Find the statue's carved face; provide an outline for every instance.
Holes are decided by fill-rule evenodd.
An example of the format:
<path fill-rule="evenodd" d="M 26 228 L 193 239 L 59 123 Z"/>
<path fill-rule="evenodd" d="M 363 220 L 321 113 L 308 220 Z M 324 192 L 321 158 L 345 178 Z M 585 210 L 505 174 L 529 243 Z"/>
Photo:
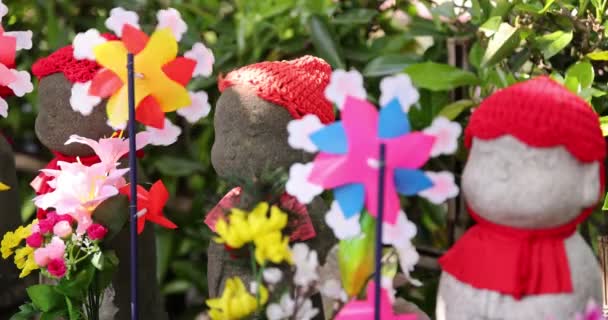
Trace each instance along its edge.
<path fill-rule="evenodd" d="M 215 139 L 212 149 L 212 163 L 216 171 L 221 177 L 228 178 L 234 177 L 247 178 L 259 177 L 266 170 L 270 170 L 280 167 L 288 169 L 293 162 L 304 162 L 304 156 L 302 152 L 292 149 L 288 144 L 287 123 L 292 120 L 289 113 L 283 108 L 266 101 L 256 96 L 255 91 L 243 86 L 235 86 L 225 90 L 217 102 L 214 119 Z"/>
<path fill-rule="evenodd" d="M 600 188 L 598 163 L 581 163 L 563 147 L 541 148 L 533 148 L 508 135 L 492 140 L 482 140 L 474 138 L 468 161 L 463 172 L 462 183 L 463 192 L 468 204 L 476 213 L 489 220 L 504 225 L 523 228 L 544 228 L 562 225 L 572 220 L 580 214 L 582 209 L 594 205 L 598 199 Z"/>
<path fill-rule="evenodd" d="M 78 112 L 73 110 L 70 104 L 71 89 L 72 85 L 62 73 L 56 73 L 43 78 L 40 80 L 38 93 L 39 97 L 39 108 L 36 120 L 35 127 L 36 134 L 39 140 L 48 148 L 69 156 L 88 156 L 94 154 L 91 148 L 82 144 L 76 144 L 64 145 L 65 141 L 73 134 L 97 140 L 103 137 L 108 137 L 112 135 L 113 129 L 106 124 L 107 120 L 104 102 L 95 107 L 90 115 L 84 116 Z"/>

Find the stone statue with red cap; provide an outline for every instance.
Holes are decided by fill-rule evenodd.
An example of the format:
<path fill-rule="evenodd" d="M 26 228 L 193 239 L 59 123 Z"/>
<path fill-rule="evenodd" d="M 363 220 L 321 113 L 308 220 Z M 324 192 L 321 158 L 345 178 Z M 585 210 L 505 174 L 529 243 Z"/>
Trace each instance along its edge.
<path fill-rule="evenodd" d="M 539 77 L 498 91 L 484 101 L 473 113 L 465 133 L 465 145 L 471 150 L 462 178 L 462 188 L 470 214 L 476 223 L 439 261 L 444 271 L 441 277 L 437 305 L 437 319 L 443 320 L 500 319 L 504 320 L 537 319 L 574 319 L 576 312 L 584 309 L 589 300 L 601 301 L 601 274 L 598 262 L 589 246 L 577 232 L 577 226 L 589 216 L 604 190 L 604 161 L 606 149 L 598 117 L 589 104 L 548 77 Z"/>
<path fill-rule="evenodd" d="M 257 180 L 267 169 L 288 168 L 295 162 L 306 162 L 307 155 L 301 151 L 292 149 L 288 144 L 287 123 L 293 119 L 298 119 L 307 114 L 315 114 L 323 123 L 335 121 L 332 104 L 324 98 L 324 90 L 330 81 L 331 68 L 324 60 L 311 56 L 305 56 L 294 60 L 256 63 L 230 72 L 219 83 L 219 88 L 222 93 L 216 105 L 214 122 L 215 128 L 215 140 L 212 150 L 212 164 L 219 176 L 225 178 L 238 177 Z M 335 241 L 332 234 L 323 221 L 323 214 L 327 208 L 319 198 L 312 202 L 308 207 L 299 203 L 291 196 L 284 194 L 280 199 L 280 207 L 297 214 L 297 218 L 290 220 L 290 241 L 306 241 L 310 247 L 317 250 L 320 258 L 324 257 Z M 210 297 L 215 297 L 221 294 L 226 279 L 235 276 L 243 278 L 247 284 L 251 278 L 249 267 L 234 263 L 224 246 L 211 242 L 208 251 L 208 284 Z M 235 206 L 244 207 L 252 206 L 251 199 L 238 187 L 228 193 L 207 216 L 205 222 L 213 231 L 216 222 L 226 211 Z"/>

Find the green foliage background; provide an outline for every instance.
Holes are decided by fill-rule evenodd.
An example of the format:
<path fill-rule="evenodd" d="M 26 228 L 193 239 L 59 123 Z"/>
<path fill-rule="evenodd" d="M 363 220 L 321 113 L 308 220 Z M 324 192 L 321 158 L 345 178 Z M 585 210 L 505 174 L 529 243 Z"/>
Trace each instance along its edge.
<path fill-rule="evenodd" d="M 355 68 L 363 73 L 371 100 L 377 99 L 379 81 L 382 76 L 400 72 L 407 72 L 421 91 L 420 108 L 410 112 L 413 128 L 427 127 L 435 116 L 442 115 L 466 125 L 469 109 L 494 90 L 539 74 L 550 74 L 589 101 L 600 114 L 607 114 L 606 83 L 608 53 L 606 49 L 606 0 L 529 0 L 413 1 L 397 0 L 393 6 L 385 10 L 378 9 L 384 1 L 362 0 L 339 1 L 325 0 L 147 0 L 3 0 L 11 10 L 3 22 L 6 30 L 34 30 L 34 48 L 19 55 L 19 68 L 28 70 L 36 59 L 70 43 L 75 34 L 93 27 L 103 30 L 103 23 L 112 7 L 121 6 L 139 13 L 142 26 L 149 31 L 155 26 L 157 9 L 170 6 L 179 10 L 189 26 L 182 48 L 187 50 L 195 41 L 203 41 L 213 50 L 216 60 L 214 76 L 194 82 L 191 89 L 207 90 L 212 106 L 217 98 L 216 77 L 236 67 L 260 61 L 286 59 L 310 53 L 324 58 L 335 68 Z M 151 149 L 142 161 L 146 175 L 153 179 L 162 177 L 173 196 L 167 213 L 181 227 L 175 232 L 157 231 L 159 276 L 171 313 L 187 319 L 202 309 L 206 288 L 205 272 L 206 266 L 205 248 L 211 236 L 202 223 L 204 215 L 228 189 L 228 184 L 218 180 L 210 163 L 210 151 L 213 140 L 212 115 L 193 126 L 176 118 L 184 131 L 178 143 L 168 148 Z M 426 256 L 432 258 L 448 247 L 467 222 L 461 208 L 461 199 L 457 199 L 444 206 L 435 206 L 422 200 L 411 200 L 404 204 L 410 217 L 421 227 L 416 241 Z M 23 99 L 11 99 L 8 119 L 0 122 L 3 132 L 13 140 L 16 152 L 47 161 L 51 154 L 38 142 L 33 131 L 38 99 L 34 92 Z M 426 282 L 422 288 L 405 288 L 401 293 L 422 306 L 429 314 L 433 312 L 438 271 L 432 259 L 415 273 Z M 35 172 L 24 170 L 19 172 L 24 221 L 30 219 L 34 209 L 30 200 L 34 196 L 28 185 Z M 432 168 L 453 170 L 458 178 L 466 155 L 461 148 L 455 156 L 441 158 L 430 164 Z M 590 243 L 603 227 L 601 215 L 597 213 L 581 230 Z M 422 6 L 430 10 L 431 18 L 422 19 Z M 470 14 L 468 21 L 459 15 Z"/>

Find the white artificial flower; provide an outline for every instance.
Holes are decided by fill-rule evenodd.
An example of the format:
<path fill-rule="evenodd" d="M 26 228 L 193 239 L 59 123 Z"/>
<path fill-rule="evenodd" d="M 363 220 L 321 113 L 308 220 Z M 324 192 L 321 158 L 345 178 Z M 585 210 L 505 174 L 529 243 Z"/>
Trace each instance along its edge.
<path fill-rule="evenodd" d="M 306 287 L 310 286 L 314 282 L 319 280 L 319 276 L 317 271 L 318 265 L 318 261 L 317 252 L 309 249 L 307 245 L 303 243 L 296 243 L 292 248 L 292 255 L 296 270 L 294 277 L 294 283 L 299 286 Z"/>
<path fill-rule="evenodd" d="M 13 69 L 9 71 L 11 71 L 16 78 L 17 79 L 7 85 L 13 92 L 16 96 L 21 97 L 28 93 L 32 92 L 34 88 L 32 83 L 30 74 L 26 71 L 20 71 Z"/>
<path fill-rule="evenodd" d="M 0 99 L 0 116 L 4 117 L 5 119 L 8 115 L 8 104 L 1 96 Z"/>
<path fill-rule="evenodd" d="M 458 195 L 459 191 L 459 187 L 455 184 L 454 177 L 452 173 L 447 171 L 437 172 L 431 172 L 427 171 L 425 173 L 433 183 L 433 186 L 430 188 L 422 191 L 417 194 L 425 198 L 431 202 L 435 204 L 440 204 L 444 202 L 449 198 L 452 198 Z"/>
<path fill-rule="evenodd" d="M 264 281 L 270 284 L 275 284 L 281 281 L 283 275 L 281 270 L 273 267 L 274 268 L 268 268 L 264 269 L 263 274 Z"/>
<path fill-rule="evenodd" d="M 397 75 L 386 77 L 381 80 L 380 85 L 381 94 L 380 99 L 380 105 L 384 107 L 393 99 L 397 98 L 404 112 L 408 112 L 411 106 L 415 104 L 419 99 L 419 94 L 416 88 L 412 84 L 410 77 L 405 74 L 397 74 Z"/>
<path fill-rule="evenodd" d="M 431 156 L 435 157 L 441 154 L 451 154 L 457 151 L 458 145 L 458 138 L 462 131 L 460 124 L 450 121 L 446 118 L 442 117 L 436 117 L 433 121 L 430 127 L 423 130 L 425 134 L 436 137 L 431 152 Z"/>
<path fill-rule="evenodd" d="M 388 294 L 388 297 L 391 304 L 394 302 L 396 291 L 393 285 L 393 279 L 392 277 L 382 276 L 381 279 L 381 287 L 385 289 Z"/>
<path fill-rule="evenodd" d="M 306 204 L 311 202 L 315 197 L 323 192 L 323 188 L 310 182 L 308 180 L 313 168 L 313 163 L 311 162 L 305 164 L 299 163 L 295 163 L 290 167 L 288 180 L 285 187 L 287 193 L 297 198 L 300 203 Z"/>
<path fill-rule="evenodd" d="M 158 23 L 156 29 L 170 28 L 175 38 L 178 42 L 181 40 L 182 36 L 187 30 L 187 25 L 182 18 L 180 12 L 173 8 L 167 8 L 169 9 L 159 10 L 157 14 L 157 19 Z"/>
<path fill-rule="evenodd" d="M 110 12 L 110 16 L 105 20 L 105 25 L 108 29 L 113 31 L 118 37 L 121 37 L 124 25 L 128 24 L 135 28 L 139 29 L 140 27 L 138 23 L 139 18 L 136 12 L 126 10 L 121 7 L 115 7 Z"/>
<path fill-rule="evenodd" d="M 147 126 L 146 131 L 150 133 L 150 144 L 157 145 L 168 146 L 176 142 L 178 138 L 181 133 L 181 128 L 178 126 L 173 124 L 169 119 L 165 118 L 164 125 L 163 129 L 158 129 L 153 127 Z"/>
<path fill-rule="evenodd" d="M 363 76 L 356 70 L 347 71 L 339 69 L 332 72 L 330 82 L 325 90 L 325 97 L 336 105 L 340 110 L 342 109 L 347 96 L 362 99 L 366 98 L 367 94 L 363 84 Z"/>
<path fill-rule="evenodd" d="M 191 101 L 191 105 L 177 110 L 177 114 L 183 117 L 190 123 L 195 123 L 209 114 L 211 109 L 211 105 L 208 101 L 208 94 L 204 91 L 200 91 L 196 92 L 189 92 L 190 97 Z"/>
<path fill-rule="evenodd" d="M 420 257 L 414 246 L 411 243 L 399 246 L 395 246 L 399 259 L 399 263 L 403 273 L 412 285 L 416 286 L 420 286 L 423 284 L 417 279 L 415 279 L 410 276 L 410 272 L 413 272 L 415 265 L 419 262 Z"/>
<path fill-rule="evenodd" d="M 290 319 L 294 312 L 295 306 L 295 302 L 288 293 L 284 293 L 281 297 L 279 303 L 273 303 L 268 305 L 266 309 L 266 315 L 269 320 L 279 320 Z"/>
<path fill-rule="evenodd" d="M 94 107 L 98 105 L 102 101 L 101 97 L 89 95 L 89 91 L 92 81 L 82 82 L 84 83 L 78 82 L 74 83 L 71 89 L 70 104 L 73 110 L 81 113 L 82 115 L 87 116 L 91 114 Z"/>
<path fill-rule="evenodd" d="M 295 119 L 290 121 L 287 126 L 288 134 L 289 132 L 288 142 L 291 147 L 295 149 L 300 149 L 312 153 L 319 151 L 315 144 L 311 141 L 310 136 L 313 133 L 324 127 L 324 126 L 316 115 L 308 114 L 300 119 Z"/>
<path fill-rule="evenodd" d="M 411 243 L 411 241 L 415 236 L 417 232 L 417 229 L 415 224 L 407 219 L 405 212 L 401 211 L 398 214 L 397 220 L 395 224 L 383 223 L 383 243 L 389 245 L 398 246 Z"/>
<path fill-rule="evenodd" d="M 105 43 L 107 40 L 103 37 L 101 35 L 98 30 L 94 29 L 90 29 L 83 33 L 78 33 L 75 37 L 73 41 L 73 49 L 74 47 L 73 55 L 76 59 L 81 60 L 85 59 L 90 60 L 96 60 L 94 52 L 94 48 L 99 45 Z"/>
<path fill-rule="evenodd" d="M 314 318 L 319 312 L 319 309 L 313 307 L 312 301 L 309 299 L 305 299 L 299 306 L 296 313 L 295 318 L 295 319 L 302 320 L 310 320 Z"/>
<path fill-rule="evenodd" d="M 111 284 L 110 286 L 105 289 L 102 297 L 102 301 L 99 310 L 99 320 L 114 320 L 119 310 L 118 308 L 114 303 L 115 291 Z"/>
<path fill-rule="evenodd" d="M 0 0 L 0 22 L 1 22 L 3 17 L 7 14 L 8 14 L 8 7 Z"/>
<path fill-rule="evenodd" d="M 28 50 L 32 48 L 32 38 L 33 34 L 32 31 L 28 30 L 26 31 L 13 31 L 5 32 L 4 35 L 12 37 L 16 39 L 16 50 Z"/>
<path fill-rule="evenodd" d="M 341 240 L 353 238 L 361 234 L 360 219 L 360 214 L 354 215 L 348 219 L 346 219 L 337 201 L 333 201 L 331 205 L 330 209 L 325 216 L 325 221 L 332 230 L 337 239 Z"/>
<path fill-rule="evenodd" d="M 349 299 L 346 293 L 343 289 L 339 280 L 333 279 L 329 279 L 322 284 L 319 290 L 322 295 L 328 298 L 345 302 Z"/>
<path fill-rule="evenodd" d="M 215 61 L 214 57 L 213 52 L 209 49 L 202 43 L 198 42 L 193 45 L 192 49 L 184 53 L 184 57 L 191 59 L 197 62 L 192 76 L 203 76 L 207 77 L 211 75 L 213 70 L 213 65 Z"/>

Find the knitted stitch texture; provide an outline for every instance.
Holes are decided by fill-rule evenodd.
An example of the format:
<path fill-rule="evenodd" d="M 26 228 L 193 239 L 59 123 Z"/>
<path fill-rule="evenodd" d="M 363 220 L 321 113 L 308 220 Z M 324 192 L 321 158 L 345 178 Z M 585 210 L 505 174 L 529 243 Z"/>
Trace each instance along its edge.
<path fill-rule="evenodd" d="M 55 73 L 61 72 L 71 83 L 82 82 L 86 82 L 92 80 L 97 72 L 102 67 L 94 61 L 85 59 L 81 60 L 74 58 L 72 45 L 69 45 L 57 50 L 48 56 L 37 60 L 32 67 L 32 73 L 39 79 Z M 118 40 L 116 36 L 109 34 L 103 34 L 102 36 L 108 40 Z"/>
<path fill-rule="evenodd" d="M 465 144 L 468 149 L 471 145 L 473 137 L 485 140 L 493 139 L 508 134 L 532 147 L 548 147 L 563 146 L 576 158 L 582 162 L 602 161 L 606 155 L 606 148 L 600 125 L 599 118 L 590 105 L 582 99 L 551 79 L 543 76 L 508 87 L 495 93 L 482 102 L 480 106 L 474 111 L 465 132 Z"/>
<path fill-rule="evenodd" d="M 316 114 L 323 123 L 328 123 L 336 120 L 332 104 L 324 97 L 324 91 L 330 80 L 331 68 L 324 60 L 311 56 L 304 56 L 294 60 L 285 61 L 263 62 L 246 66 L 228 73 L 225 77 L 220 79 L 218 85 L 220 91 L 224 91 L 226 88 L 237 85 L 244 85 L 254 88 L 260 98 L 283 107 L 297 120 L 308 114 Z"/>

